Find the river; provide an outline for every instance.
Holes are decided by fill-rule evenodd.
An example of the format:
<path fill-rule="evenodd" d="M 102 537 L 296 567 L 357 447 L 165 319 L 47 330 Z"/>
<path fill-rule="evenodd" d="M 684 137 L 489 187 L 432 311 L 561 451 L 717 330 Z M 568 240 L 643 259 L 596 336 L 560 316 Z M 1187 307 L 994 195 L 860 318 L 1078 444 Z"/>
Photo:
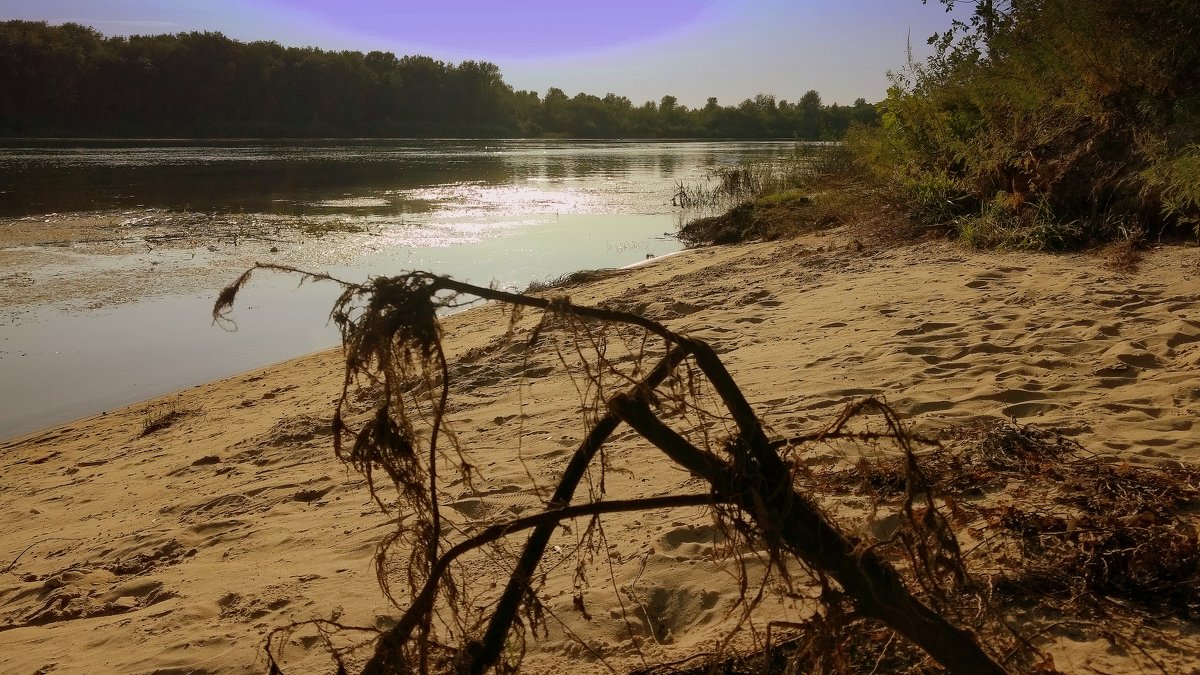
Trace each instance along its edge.
<path fill-rule="evenodd" d="M 513 289 L 580 269 L 620 267 L 680 250 L 673 233 L 687 214 L 671 205 L 677 185 L 699 183 L 716 167 L 771 161 L 792 150 L 791 142 L 431 140 L 409 141 L 0 141 L 0 440 L 332 346 L 338 337 L 325 318 L 337 289 L 266 277 L 247 288 L 237 312 L 238 331 L 212 326 L 207 313 L 218 289 L 254 260 L 281 262 L 359 282 L 371 275 L 420 269 Z"/>

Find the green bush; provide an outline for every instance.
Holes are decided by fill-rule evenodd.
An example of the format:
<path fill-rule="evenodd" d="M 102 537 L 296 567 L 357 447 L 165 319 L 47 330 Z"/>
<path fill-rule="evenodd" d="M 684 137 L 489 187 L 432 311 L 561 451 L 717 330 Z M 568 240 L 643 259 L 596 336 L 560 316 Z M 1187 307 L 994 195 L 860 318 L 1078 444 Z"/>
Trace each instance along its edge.
<path fill-rule="evenodd" d="M 1146 0 L 1135 4 L 1119 0 L 997 0 L 977 3 L 973 17 L 931 40 L 937 48 L 934 57 L 894 74 L 877 131 L 847 136 L 847 147 L 878 174 L 892 176 L 910 199 L 915 216 L 929 223 L 949 223 L 972 244 L 1021 248 L 1064 248 L 1118 236 L 1132 226 L 1150 232 L 1178 232 L 1200 237 L 1200 68 L 1200 14 L 1191 0 Z"/>
<path fill-rule="evenodd" d="M 1160 159 L 1150 164 L 1143 174 L 1147 187 L 1156 192 L 1161 200 L 1163 212 L 1180 223 L 1190 227 L 1194 236 L 1200 239 L 1200 146 L 1191 145 L 1173 156 Z"/>
<path fill-rule="evenodd" d="M 911 200 L 911 207 L 916 217 L 921 221 L 933 224 L 949 223 L 964 215 L 972 203 L 971 196 L 962 186 L 960 179 L 946 173 L 928 172 L 915 172 L 903 178 L 902 185 Z"/>

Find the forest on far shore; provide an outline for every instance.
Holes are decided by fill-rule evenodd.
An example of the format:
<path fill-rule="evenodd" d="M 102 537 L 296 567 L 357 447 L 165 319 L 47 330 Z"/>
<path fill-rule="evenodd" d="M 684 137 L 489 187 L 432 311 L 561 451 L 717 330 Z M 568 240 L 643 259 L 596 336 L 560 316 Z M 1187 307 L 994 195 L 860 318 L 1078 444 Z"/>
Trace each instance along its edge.
<path fill-rule="evenodd" d="M 840 138 L 852 123 L 874 123 L 877 108 L 861 98 L 851 106 L 825 105 L 812 89 L 793 102 L 762 94 L 732 106 L 722 106 L 712 97 L 703 108 L 688 108 L 669 95 L 636 105 L 625 96 L 578 94 L 571 98 L 556 87 L 544 93 L 516 90 L 504 82 L 498 65 L 486 62 L 445 63 L 429 57 L 285 47 L 273 42 L 242 43 L 211 31 L 168 35 L 107 37 L 84 25 L 21 21 L 0 22 L 0 137 L 543 137 L 614 138 L 795 138 L 811 140 Z"/>

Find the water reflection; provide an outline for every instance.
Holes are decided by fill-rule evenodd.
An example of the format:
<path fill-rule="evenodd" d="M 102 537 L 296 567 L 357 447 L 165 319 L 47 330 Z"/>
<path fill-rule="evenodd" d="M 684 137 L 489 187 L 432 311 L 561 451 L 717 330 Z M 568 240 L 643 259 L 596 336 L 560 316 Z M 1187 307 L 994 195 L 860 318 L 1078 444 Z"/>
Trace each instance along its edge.
<path fill-rule="evenodd" d="M 235 333 L 215 330 L 208 315 L 214 298 L 211 294 L 159 297 L 83 315 L 59 315 L 48 321 L 32 321 L 6 326 L 0 339 L 0 374 L 5 384 L 0 394 L 0 439 L 89 415 L 275 362 L 281 351 L 298 355 L 328 346 L 336 340 L 336 330 L 319 315 L 308 310 L 312 306 L 331 306 L 338 290 L 333 286 L 307 285 L 297 289 L 294 280 L 265 276 L 252 284 L 247 300 L 239 301 L 239 318 L 253 315 L 254 319 L 241 321 Z"/>
<path fill-rule="evenodd" d="M 217 265 L 229 244 L 217 228 L 235 237 L 242 227 L 279 228 L 280 217 L 300 216 L 316 230 L 344 219 L 355 227 L 330 230 L 349 234 L 324 240 L 318 235 L 278 243 L 294 264 L 359 282 L 374 274 L 420 269 L 513 289 L 581 269 L 622 266 L 678 250 L 680 243 L 669 235 L 684 215 L 670 205 L 676 183 L 699 180 L 716 166 L 768 160 L 790 150 L 791 143 L 490 141 L 144 142 L 36 142 L 0 140 L 0 216 L 18 217 L 51 213 L 144 209 L 124 216 L 122 237 L 135 239 L 145 221 L 170 221 L 200 242 L 194 250 L 157 251 L 153 262 L 118 254 L 78 263 L 93 272 L 156 264 L 156 274 L 186 274 L 193 295 L 164 297 L 161 289 L 149 290 L 135 302 L 68 314 L 43 304 L 30 309 L 23 324 L 6 326 L 0 341 L 0 429 L 3 438 L 333 345 L 336 335 L 325 323 L 333 289 L 296 288 L 291 279 L 249 289 L 246 298 L 275 314 L 241 312 L 242 330 L 232 335 L 208 326 L 207 309 L 218 288 L 238 272 Z M 67 278 L 77 286 L 80 269 L 56 268 L 44 258 L 38 267 L 21 271 L 30 279 Z M 205 246 L 204 235 L 221 246 Z"/>
<path fill-rule="evenodd" d="M 697 178 L 714 166 L 777 156 L 787 143 L 511 141 L 289 141 L 267 142 L 162 141 L 90 142 L 82 147 L 78 142 L 2 140 L 0 150 L 0 216 L 147 207 L 207 211 L 241 211 L 303 216 L 314 211 L 378 215 L 421 212 L 425 205 L 386 197 L 424 186 L 474 182 L 489 185 L 508 185 L 539 180 L 583 182 L 598 190 L 623 191 L 622 185 L 605 185 L 605 179 L 631 178 L 633 182 Z"/>

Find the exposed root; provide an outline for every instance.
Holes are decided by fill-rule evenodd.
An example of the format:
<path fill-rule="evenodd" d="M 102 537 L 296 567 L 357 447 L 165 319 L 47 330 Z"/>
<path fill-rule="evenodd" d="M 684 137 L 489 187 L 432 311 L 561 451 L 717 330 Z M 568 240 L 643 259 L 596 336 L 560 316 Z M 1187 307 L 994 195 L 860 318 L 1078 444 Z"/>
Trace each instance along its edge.
<path fill-rule="evenodd" d="M 393 626 L 357 629 L 376 639 L 363 673 L 512 671 L 519 663 L 527 636 L 542 634 L 553 613 L 538 600 L 541 562 L 555 528 L 569 518 L 590 518 L 574 552 L 576 582 L 603 539 L 601 514 L 622 510 L 708 504 L 735 551 L 761 551 L 773 577 L 789 594 L 811 598 L 813 614 L 792 626 L 797 635 L 758 654 L 715 651 L 704 672 L 742 672 L 749 667 L 774 672 L 852 672 L 865 666 L 892 671 L 1006 672 L 1006 668 L 1052 672 L 1035 641 L 1002 620 L 1000 609 L 1033 597 L 1068 612 L 1098 598 L 1122 599 L 1183 619 L 1195 619 L 1200 583 L 1196 529 L 1181 513 L 1198 502 L 1200 474 L 1188 468 L 1173 472 L 1106 464 L 1060 436 L 1035 428 L 1004 424 L 965 430 L 946 444 L 912 435 L 885 401 L 869 398 L 851 404 L 826 429 L 774 442 L 711 346 L 635 314 L 488 289 L 418 272 L 344 286 L 331 317 L 342 331 L 346 362 L 343 393 L 334 416 L 335 453 L 364 474 L 380 508 L 392 509 L 383 489 L 394 490 L 398 525 L 378 546 L 379 583 L 403 613 Z M 467 372 L 450 366 L 442 349 L 438 312 L 473 297 L 502 302 L 542 314 L 521 351 L 548 350 L 575 381 L 588 431 L 539 514 L 472 526 L 441 517 L 448 483 L 471 485 L 474 461 L 444 420 L 453 374 Z M 708 482 L 710 493 L 637 500 L 605 500 L 605 444 L 620 425 L 627 425 L 666 457 Z M 459 557 L 528 531 L 506 587 L 484 603 L 468 586 Z M 862 537 L 829 517 L 845 495 L 866 495 L 876 512 L 895 509 L 888 532 Z M 819 445 L 856 450 L 843 464 L 814 470 L 804 459 Z M 220 294 L 213 319 L 223 321 L 252 269 Z M 766 591 L 766 582 L 753 589 L 743 570 L 742 602 L 747 618 Z M 343 647 L 328 647 L 343 668 Z M 399 576 L 407 582 L 403 593 L 391 583 Z M 576 609 L 587 614 L 582 595 L 576 595 Z M 298 271 L 264 264 L 255 269 Z M 303 273 L 306 280 L 337 280 Z M 995 494 L 1020 496 L 1005 503 Z"/>

